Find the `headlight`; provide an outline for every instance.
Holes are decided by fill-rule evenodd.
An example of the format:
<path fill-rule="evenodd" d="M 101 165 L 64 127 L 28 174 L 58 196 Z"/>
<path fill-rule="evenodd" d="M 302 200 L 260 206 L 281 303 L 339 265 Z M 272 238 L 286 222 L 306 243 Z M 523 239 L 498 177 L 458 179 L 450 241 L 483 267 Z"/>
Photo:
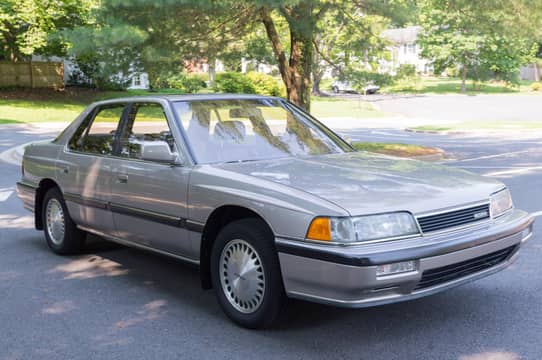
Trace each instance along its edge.
<path fill-rule="evenodd" d="M 512 208 L 513 204 L 511 194 L 509 190 L 506 188 L 495 193 L 490 196 L 490 209 L 491 217 L 494 218 L 498 217 L 506 212 Z"/>
<path fill-rule="evenodd" d="M 338 218 L 318 217 L 314 219 L 309 227 L 307 234 L 307 239 L 325 241 L 348 243 L 402 237 L 412 235 L 419 234 L 419 230 L 413 217 L 409 212 L 397 212 L 384 214 L 353 217 L 342 217 Z"/>

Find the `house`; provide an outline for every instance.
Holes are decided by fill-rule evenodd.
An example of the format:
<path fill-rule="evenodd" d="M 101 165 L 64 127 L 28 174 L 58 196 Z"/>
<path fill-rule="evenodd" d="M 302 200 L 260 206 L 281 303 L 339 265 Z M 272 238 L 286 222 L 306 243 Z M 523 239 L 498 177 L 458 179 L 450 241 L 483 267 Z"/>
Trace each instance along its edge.
<path fill-rule="evenodd" d="M 381 36 L 390 43 L 387 47 L 390 53 L 390 60 L 381 59 L 379 62 L 379 68 L 380 72 L 395 75 L 398 68 L 402 65 L 413 65 L 418 73 L 429 74 L 432 70 L 430 61 L 421 57 L 421 46 L 417 43 L 418 35 L 422 28 L 419 26 L 411 26 L 404 28 L 389 29 L 382 32 Z"/>

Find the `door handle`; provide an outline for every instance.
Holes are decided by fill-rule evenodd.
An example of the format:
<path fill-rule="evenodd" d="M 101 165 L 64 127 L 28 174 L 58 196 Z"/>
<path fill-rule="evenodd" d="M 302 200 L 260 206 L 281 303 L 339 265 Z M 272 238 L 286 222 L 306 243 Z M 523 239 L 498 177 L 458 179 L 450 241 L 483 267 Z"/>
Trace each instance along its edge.
<path fill-rule="evenodd" d="M 128 181 L 128 175 L 117 175 L 117 183 L 124 184 L 126 184 Z"/>

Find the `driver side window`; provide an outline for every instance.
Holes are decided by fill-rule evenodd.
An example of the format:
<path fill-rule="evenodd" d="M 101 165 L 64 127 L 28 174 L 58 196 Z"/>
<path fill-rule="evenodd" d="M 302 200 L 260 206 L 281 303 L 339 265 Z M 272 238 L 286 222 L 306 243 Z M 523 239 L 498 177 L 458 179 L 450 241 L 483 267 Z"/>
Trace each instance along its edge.
<path fill-rule="evenodd" d="M 174 139 L 168 124 L 167 119 L 160 104 L 152 103 L 137 103 L 132 105 L 131 110 L 128 115 L 126 124 L 120 138 L 120 157 L 143 160 L 142 151 L 144 145 L 158 144 L 159 142 L 166 143 L 169 147 L 169 149 L 172 154 L 177 152 Z"/>

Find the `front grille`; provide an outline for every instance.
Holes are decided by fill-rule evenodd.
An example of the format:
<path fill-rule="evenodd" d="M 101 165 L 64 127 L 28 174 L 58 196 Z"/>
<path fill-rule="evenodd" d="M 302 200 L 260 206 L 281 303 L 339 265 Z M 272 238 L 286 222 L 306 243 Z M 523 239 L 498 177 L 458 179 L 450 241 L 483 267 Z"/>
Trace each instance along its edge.
<path fill-rule="evenodd" d="M 415 290 L 427 288 L 457 279 L 488 269 L 501 263 L 508 259 L 511 254 L 515 251 L 516 245 L 503 249 L 496 252 L 461 262 L 442 267 L 429 270 L 423 272 L 422 277 Z"/>
<path fill-rule="evenodd" d="M 433 215 L 419 217 L 418 219 L 417 219 L 423 233 L 431 232 L 459 226 L 487 219 L 490 217 L 489 204 L 485 204 L 477 206 Z"/>

